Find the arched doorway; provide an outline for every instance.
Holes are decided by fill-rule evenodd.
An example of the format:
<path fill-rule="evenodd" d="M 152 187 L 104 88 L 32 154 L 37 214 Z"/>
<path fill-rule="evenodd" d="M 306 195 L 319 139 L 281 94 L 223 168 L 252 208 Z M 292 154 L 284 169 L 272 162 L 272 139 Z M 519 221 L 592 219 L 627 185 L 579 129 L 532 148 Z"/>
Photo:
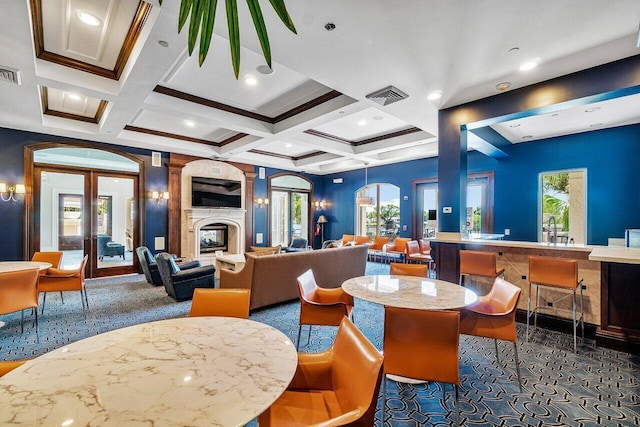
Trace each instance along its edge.
<path fill-rule="evenodd" d="M 144 222 L 144 164 L 141 160 L 127 153 L 83 143 L 45 143 L 25 147 L 25 176 L 31 189 L 25 200 L 27 257 L 31 256 L 35 251 L 63 251 L 62 268 L 74 268 L 86 254 L 89 258 L 86 272 L 87 278 L 139 272 L 134 250 L 143 239 L 142 226 Z"/>
<path fill-rule="evenodd" d="M 308 178 L 297 175 L 284 173 L 270 176 L 268 184 L 269 188 L 269 238 L 271 246 L 279 245 L 288 246 L 294 238 L 303 238 L 310 242 L 312 218 L 311 202 L 313 194 L 313 184 Z"/>

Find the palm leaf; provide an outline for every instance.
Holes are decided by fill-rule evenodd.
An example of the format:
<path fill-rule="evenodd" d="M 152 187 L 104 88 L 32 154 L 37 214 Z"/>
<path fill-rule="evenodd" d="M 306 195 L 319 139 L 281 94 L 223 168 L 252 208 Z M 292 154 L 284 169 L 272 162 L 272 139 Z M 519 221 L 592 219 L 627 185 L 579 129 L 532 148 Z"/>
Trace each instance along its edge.
<path fill-rule="evenodd" d="M 295 34 L 297 34 L 294 24 L 287 10 L 283 0 L 270 0 L 271 4 L 285 26 Z"/>
<path fill-rule="evenodd" d="M 198 35 L 202 22 L 202 18 L 204 9 L 203 5 L 204 1 L 200 0 L 201 1 L 194 1 L 191 13 L 190 23 L 188 37 L 188 50 L 190 56 L 193 52 Z M 190 0 L 182 0 L 186 2 Z"/>
<path fill-rule="evenodd" d="M 247 0 L 247 4 L 249 8 L 253 21 L 261 46 L 266 63 L 271 69 L 271 56 L 270 45 L 268 36 L 260 6 L 257 0 Z"/>
<path fill-rule="evenodd" d="M 202 27 L 200 37 L 199 64 L 201 67 L 206 57 L 211 43 L 214 26 L 215 17 L 217 2 L 217 0 L 204 0 L 205 4 L 203 16 Z"/>
<path fill-rule="evenodd" d="M 237 6 L 236 0 L 226 0 L 226 8 L 230 47 L 232 63 L 236 79 L 238 79 L 240 63 L 240 39 L 238 19 Z"/>
<path fill-rule="evenodd" d="M 180 32 L 185 24 L 188 17 L 193 4 L 193 0 L 182 0 L 181 3 L 179 12 L 178 27 L 178 31 Z"/>

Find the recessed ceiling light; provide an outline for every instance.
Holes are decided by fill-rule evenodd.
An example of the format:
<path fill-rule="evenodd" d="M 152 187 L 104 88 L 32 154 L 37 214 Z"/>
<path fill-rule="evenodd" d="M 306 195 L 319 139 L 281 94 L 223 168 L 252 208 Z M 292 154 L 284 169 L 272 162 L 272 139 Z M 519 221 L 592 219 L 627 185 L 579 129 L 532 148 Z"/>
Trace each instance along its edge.
<path fill-rule="evenodd" d="M 270 75 L 274 73 L 274 70 L 267 65 L 261 65 L 255 68 L 260 73 L 264 75 Z"/>
<path fill-rule="evenodd" d="M 523 141 L 524 140 L 528 139 L 532 139 L 534 137 L 531 135 L 526 135 L 522 136 Z"/>
<path fill-rule="evenodd" d="M 559 113 L 554 113 L 550 115 L 553 117 L 558 117 L 559 115 Z"/>
<path fill-rule="evenodd" d="M 433 91 L 435 92 L 431 92 L 427 97 L 428 100 L 436 100 L 441 98 L 442 96 L 442 95 L 441 91 Z"/>
<path fill-rule="evenodd" d="M 374 115 L 373 120 L 379 121 L 384 119 L 384 117 L 382 116 L 375 116 Z"/>
<path fill-rule="evenodd" d="M 183 120 L 183 124 L 187 127 L 193 127 L 195 126 L 195 122 L 192 120 Z"/>
<path fill-rule="evenodd" d="M 363 119 L 357 122 L 358 126 L 365 126 L 367 123 L 367 121 Z"/>
<path fill-rule="evenodd" d="M 68 92 L 67 97 L 72 100 L 76 100 L 76 101 L 81 99 L 81 96 L 75 93 L 69 93 Z"/>
<path fill-rule="evenodd" d="M 520 126 L 522 124 L 518 123 L 514 123 L 514 124 L 509 125 L 509 127 L 514 128 L 516 128 Z"/>
<path fill-rule="evenodd" d="M 600 107 L 592 107 L 585 109 L 585 112 L 590 113 L 590 112 L 594 112 L 600 110 Z"/>
<path fill-rule="evenodd" d="M 599 127 L 603 126 L 603 123 L 594 123 L 596 124 L 591 124 L 590 127 L 593 128 Z"/>
<path fill-rule="evenodd" d="M 82 11 L 77 11 L 76 13 L 76 17 L 83 23 L 87 25 L 97 27 L 101 25 L 101 21 L 99 18 L 92 14 L 88 12 Z"/>
<path fill-rule="evenodd" d="M 509 88 L 511 84 L 510 82 L 502 82 L 496 85 L 496 89 L 500 91 L 503 91 Z"/>
<path fill-rule="evenodd" d="M 246 75 L 248 76 L 245 76 L 245 83 L 248 85 L 253 86 L 257 84 L 257 80 L 254 76 L 250 75 Z"/>
<path fill-rule="evenodd" d="M 158 44 L 163 47 L 168 47 L 169 45 L 168 41 L 160 40 L 159 39 Z"/>
<path fill-rule="evenodd" d="M 538 62 L 536 61 L 529 61 L 524 63 L 518 68 L 522 71 L 528 71 L 534 68 L 538 65 Z"/>
<path fill-rule="evenodd" d="M 519 47 L 511 47 L 513 48 L 509 49 L 508 53 L 515 53 L 519 52 Z"/>

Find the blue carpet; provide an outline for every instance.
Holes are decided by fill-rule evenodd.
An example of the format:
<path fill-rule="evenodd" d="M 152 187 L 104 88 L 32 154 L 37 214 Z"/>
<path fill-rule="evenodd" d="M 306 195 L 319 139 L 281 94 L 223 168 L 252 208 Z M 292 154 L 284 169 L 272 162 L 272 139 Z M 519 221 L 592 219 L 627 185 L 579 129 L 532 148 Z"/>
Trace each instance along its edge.
<path fill-rule="evenodd" d="M 460 366 L 462 383 L 460 395 L 461 422 L 467 426 L 635 426 L 640 424 L 640 358 L 624 353 L 594 347 L 592 342 L 580 346 L 576 356 L 572 351 L 572 335 L 538 329 L 530 343 L 524 342 L 524 325 L 518 325 L 519 347 L 524 393 L 519 392 L 513 361 L 512 343 L 499 343 L 501 364 L 496 362 L 493 341 L 467 336 L 461 337 Z M 40 316 L 40 338 L 39 343 L 31 323 L 26 323 L 24 335 L 20 333 L 20 314 L 1 316 L 6 325 L 0 329 L 0 354 L 2 359 L 10 360 L 34 357 L 74 341 L 110 330 L 148 321 L 188 316 L 190 301 L 177 303 L 166 295 L 163 287 L 151 287 L 141 275 L 119 277 L 88 280 L 87 287 L 90 309 L 84 319 L 78 293 L 66 293 L 63 305 L 57 293 L 49 293 L 44 315 Z M 384 426 L 445 426 L 454 423 L 454 400 L 451 386 L 446 387 L 446 400 L 442 401 L 442 385 L 436 383 L 411 385 L 387 381 L 387 415 Z M 297 338 L 299 303 L 293 302 L 253 312 L 251 318 L 276 327 L 296 342 Z M 381 349 L 383 312 L 380 306 L 356 299 L 355 323 L 377 347 Z M 320 352 L 332 343 L 336 327 L 313 327 L 308 341 L 306 325 L 302 332 L 301 351 Z M 367 274 L 388 274 L 388 265 L 367 263 Z M 381 409 L 379 401 L 377 415 L 379 424 Z"/>

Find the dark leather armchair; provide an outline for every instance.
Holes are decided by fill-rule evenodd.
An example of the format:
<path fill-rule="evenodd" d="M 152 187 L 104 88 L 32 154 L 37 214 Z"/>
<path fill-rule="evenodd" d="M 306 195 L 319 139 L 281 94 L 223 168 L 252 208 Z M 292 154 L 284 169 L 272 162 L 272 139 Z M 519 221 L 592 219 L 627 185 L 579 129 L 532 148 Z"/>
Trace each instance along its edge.
<path fill-rule="evenodd" d="M 167 292 L 171 297 L 179 301 L 191 299 L 195 288 L 215 288 L 215 266 L 211 265 L 182 270 L 170 254 L 162 252 L 156 255 L 156 261 L 161 278 Z"/>
<path fill-rule="evenodd" d="M 124 256 L 125 248 L 122 244 L 115 242 L 111 241 L 111 236 L 104 234 L 100 234 L 97 236 L 98 248 L 98 259 L 102 261 L 105 256 L 113 257 L 116 256 L 120 256 L 124 261 Z"/>
<path fill-rule="evenodd" d="M 154 257 L 149 249 L 145 246 L 136 248 L 136 253 L 147 282 L 155 286 L 159 286 L 163 284 L 158 267 Z M 185 270 L 202 266 L 198 260 L 194 260 L 192 261 L 187 261 L 181 262 L 177 261 L 180 270 Z"/>
<path fill-rule="evenodd" d="M 291 243 L 290 246 L 284 248 L 285 253 L 286 252 L 296 252 L 309 250 L 308 245 L 308 240 L 303 238 L 294 238 Z"/>

